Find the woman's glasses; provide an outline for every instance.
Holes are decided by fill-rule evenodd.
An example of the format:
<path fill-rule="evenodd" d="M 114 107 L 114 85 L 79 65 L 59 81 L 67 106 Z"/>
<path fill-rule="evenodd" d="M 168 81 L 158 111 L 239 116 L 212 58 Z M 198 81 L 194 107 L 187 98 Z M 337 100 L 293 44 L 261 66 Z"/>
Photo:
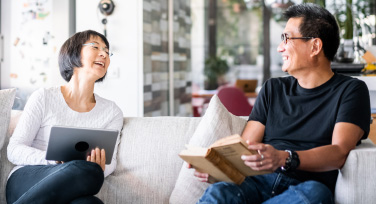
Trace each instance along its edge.
<path fill-rule="evenodd" d="M 100 47 L 96 44 L 98 43 L 86 43 L 88 44 L 83 44 L 83 46 L 90 46 L 93 48 L 91 49 L 98 50 L 99 52 Z M 104 51 L 107 55 L 107 56 L 111 57 L 113 54 L 113 53 L 109 51 L 109 49 L 105 47 L 106 48 L 101 47 L 101 50 Z"/>

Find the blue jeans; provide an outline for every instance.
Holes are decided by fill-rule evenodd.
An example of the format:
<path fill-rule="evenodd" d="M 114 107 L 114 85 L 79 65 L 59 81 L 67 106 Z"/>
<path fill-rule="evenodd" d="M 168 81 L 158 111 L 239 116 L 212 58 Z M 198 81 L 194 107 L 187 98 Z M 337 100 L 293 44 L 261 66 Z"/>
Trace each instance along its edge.
<path fill-rule="evenodd" d="M 34 165 L 22 167 L 14 172 L 8 180 L 6 188 L 6 198 L 8 204 L 14 203 L 19 204 L 23 203 L 27 204 L 36 203 L 34 204 L 53 203 L 61 204 L 72 203 L 76 204 L 81 203 L 90 203 L 94 204 L 98 203 L 103 204 L 101 200 L 93 196 L 98 193 L 103 184 L 104 178 L 103 170 L 98 164 L 81 160 L 75 160 L 63 164 L 53 165 Z"/>
<path fill-rule="evenodd" d="M 280 173 L 273 173 L 269 174 L 250 177 L 246 177 L 245 181 L 240 186 L 232 183 L 221 182 L 211 185 L 197 203 L 202 204 L 209 203 L 214 204 L 225 204 L 229 203 L 236 204 L 257 204 L 261 203 L 270 204 L 278 204 L 282 203 L 295 204 L 320 204 L 318 203 L 327 204 L 334 204 L 333 194 L 328 187 L 321 183 L 316 181 L 311 181 L 301 182 L 297 180 Z"/>

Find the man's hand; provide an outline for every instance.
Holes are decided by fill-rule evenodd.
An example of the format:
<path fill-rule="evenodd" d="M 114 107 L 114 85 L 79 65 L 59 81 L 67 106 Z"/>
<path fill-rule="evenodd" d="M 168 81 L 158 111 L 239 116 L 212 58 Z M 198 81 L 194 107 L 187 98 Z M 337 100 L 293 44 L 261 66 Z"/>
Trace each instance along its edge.
<path fill-rule="evenodd" d="M 93 162 L 99 164 L 104 172 L 105 170 L 105 166 L 106 160 L 105 151 L 104 149 L 100 150 L 99 148 L 96 148 L 91 151 L 91 156 L 90 154 L 87 158 L 87 161 Z"/>
<path fill-rule="evenodd" d="M 248 149 L 257 151 L 258 153 L 259 154 L 251 155 L 242 155 L 242 157 L 241 157 L 245 164 L 254 170 L 261 171 L 261 170 L 274 171 L 278 168 L 285 165 L 286 158 L 290 155 L 287 154 L 289 153 L 284 151 L 280 151 L 276 149 L 272 146 L 267 144 L 259 143 L 251 143 L 247 140 L 248 148 Z"/>
<path fill-rule="evenodd" d="M 202 173 L 196 170 L 195 169 L 194 176 L 198 178 L 199 181 L 214 184 L 212 183 L 218 182 L 217 180 L 212 177 L 207 173 Z M 193 168 L 193 167 L 190 163 L 189 165 L 188 163 L 187 168 Z"/>

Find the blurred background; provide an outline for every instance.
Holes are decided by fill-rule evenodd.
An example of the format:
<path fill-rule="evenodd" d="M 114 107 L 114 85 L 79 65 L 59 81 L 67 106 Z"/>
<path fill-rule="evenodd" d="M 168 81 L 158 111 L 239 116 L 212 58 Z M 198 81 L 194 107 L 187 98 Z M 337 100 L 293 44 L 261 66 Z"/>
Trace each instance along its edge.
<path fill-rule="evenodd" d="M 41 87 L 58 86 L 65 83 L 61 78 L 58 69 L 57 58 L 59 50 L 64 41 L 76 32 L 91 29 L 107 35 L 112 51 L 111 64 L 105 81 L 96 85 L 95 92 L 104 97 L 115 101 L 127 117 L 160 116 L 202 116 L 208 102 L 213 94 L 217 94 L 220 89 L 227 86 L 240 88 L 250 105 L 257 99 L 257 92 L 265 81 L 271 77 L 286 76 L 281 70 L 282 59 L 277 49 L 286 22 L 282 17 L 283 11 L 290 5 L 310 2 L 324 7 L 334 14 L 341 29 L 341 44 L 332 67 L 334 71 L 354 76 L 366 81 L 371 91 L 371 99 L 376 96 L 376 76 L 374 79 L 376 58 L 376 9 L 375 0 L 184 0 L 139 0 L 135 1 L 101 0 L 1 0 L 0 73 L 0 89 L 15 87 L 19 90 L 13 109 L 22 109 L 31 93 Z"/>

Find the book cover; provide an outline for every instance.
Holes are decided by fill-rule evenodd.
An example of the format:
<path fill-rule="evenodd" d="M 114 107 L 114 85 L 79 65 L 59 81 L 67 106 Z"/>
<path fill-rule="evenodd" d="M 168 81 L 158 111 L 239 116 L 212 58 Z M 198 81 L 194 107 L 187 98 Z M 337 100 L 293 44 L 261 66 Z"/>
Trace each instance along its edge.
<path fill-rule="evenodd" d="M 241 155 L 246 155 L 257 154 L 257 151 L 252 151 L 247 148 L 247 144 L 238 134 L 223 138 L 219 140 L 214 143 L 208 148 L 188 146 L 186 150 L 181 151 L 179 155 L 185 161 L 193 166 L 196 170 L 200 172 L 207 173 L 217 180 L 221 181 L 232 182 L 237 184 L 241 184 L 244 180 L 246 176 L 251 176 L 269 173 L 272 173 L 268 171 L 256 171 L 245 165 L 243 160 L 241 159 Z"/>

